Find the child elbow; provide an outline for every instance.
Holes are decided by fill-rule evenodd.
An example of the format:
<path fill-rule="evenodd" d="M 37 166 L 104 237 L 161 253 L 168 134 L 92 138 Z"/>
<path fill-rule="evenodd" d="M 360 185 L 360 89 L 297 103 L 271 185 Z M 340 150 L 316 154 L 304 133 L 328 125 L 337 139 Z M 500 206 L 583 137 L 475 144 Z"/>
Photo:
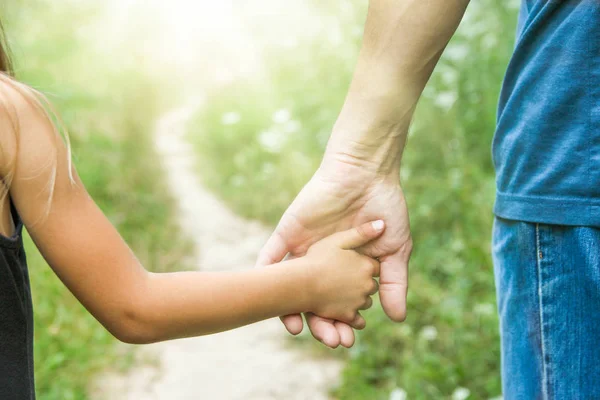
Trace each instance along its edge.
<path fill-rule="evenodd" d="M 120 327 L 117 329 L 111 329 L 111 334 L 118 340 L 124 343 L 128 344 L 139 345 L 155 343 L 157 340 L 150 334 L 142 330 L 136 328 L 124 327 Z"/>
<path fill-rule="evenodd" d="M 144 323 L 135 313 L 127 312 L 123 312 L 122 315 L 113 322 L 107 328 L 112 335 L 118 340 L 124 343 L 138 345 L 155 343 L 161 340 L 149 324 Z"/>

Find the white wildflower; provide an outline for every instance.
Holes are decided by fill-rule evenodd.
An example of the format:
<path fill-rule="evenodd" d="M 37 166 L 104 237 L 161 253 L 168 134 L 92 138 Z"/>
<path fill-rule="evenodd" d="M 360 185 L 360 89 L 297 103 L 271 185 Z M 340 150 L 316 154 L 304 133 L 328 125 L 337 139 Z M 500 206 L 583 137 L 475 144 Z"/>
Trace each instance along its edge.
<path fill-rule="evenodd" d="M 240 122 L 241 118 L 240 114 L 232 111 L 233 112 L 228 112 L 224 114 L 223 115 L 221 120 L 223 125 L 234 125 Z"/>
<path fill-rule="evenodd" d="M 390 394 L 389 400 L 405 400 L 407 399 L 407 395 L 406 391 L 401 388 L 395 388 Z"/>
<path fill-rule="evenodd" d="M 292 120 L 290 121 L 289 121 L 284 125 L 283 130 L 287 133 L 295 133 L 299 131 L 301 127 L 300 121 Z"/>
<path fill-rule="evenodd" d="M 495 309 L 493 305 L 489 303 L 478 303 L 480 304 L 476 304 L 474 308 L 474 312 L 479 315 L 483 315 L 487 316 L 495 314 L 494 313 Z"/>
<path fill-rule="evenodd" d="M 451 91 L 448 91 L 440 93 L 436 96 L 434 101 L 436 105 L 446 110 L 446 111 L 450 109 L 454 104 L 456 101 L 458 97 L 456 93 Z"/>
<path fill-rule="evenodd" d="M 262 147 L 266 150 L 273 153 L 278 153 L 282 150 L 284 143 L 285 139 L 283 135 L 276 131 L 268 130 L 270 131 L 264 131 L 259 134 L 258 140 Z"/>
<path fill-rule="evenodd" d="M 435 340 L 437 337 L 438 333 L 437 329 L 433 326 L 425 326 L 421 331 L 420 335 L 424 340 L 429 341 Z"/>
<path fill-rule="evenodd" d="M 273 114 L 272 118 L 275 123 L 283 124 L 287 122 L 291 119 L 291 114 L 289 110 L 285 109 L 279 109 Z"/>
<path fill-rule="evenodd" d="M 454 61 L 459 61 L 464 60 L 467 56 L 469 52 L 469 46 L 462 44 L 453 44 L 448 46 L 443 55 L 448 59 Z"/>
<path fill-rule="evenodd" d="M 463 400 L 467 399 L 470 395 L 470 392 L 467 388 L 459 387 L 453 392 L 452 396 L 452 400 Z"/>

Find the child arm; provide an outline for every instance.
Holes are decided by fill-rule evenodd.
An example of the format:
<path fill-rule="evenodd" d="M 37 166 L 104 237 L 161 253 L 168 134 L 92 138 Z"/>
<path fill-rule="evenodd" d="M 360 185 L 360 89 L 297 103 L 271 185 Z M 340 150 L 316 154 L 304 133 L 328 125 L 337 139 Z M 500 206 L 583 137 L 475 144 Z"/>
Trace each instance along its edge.
<path fill-rule="evenodd" d="M 153 322 L 147 323 L 167 338 L 213 333 L 237 327 L 277 316 L 309 311 L 324 317 L 344 321 L 358 328 L 364 327 L 364 321 L 358 313 L 358 309 L 367 309 L 371 304 L 370 296 L 378 289 L 373 277 L 378 275 L 379 263 L 352 250 L 378 237 L 383 231 L 383 227 L 377 229 L 370 223 L 331 236 L 314 245 L 306 256 L 266 267 L 242 272 L 218 273 L 187 272 L 167 274 L 151 274 L 146 283 L 149 303 L 145 307 L 152 311 L 147 314 Z"/>
<path fill-rule="evenodd" d="M 121 237 L 88 194 L 74 169 L 69 173 L 68 151 L 44 114 L 20 95 L 7 89 L 15 108 L 3 110 L 18 119 L 18 124 L 9 124 L 7 118 L 0 119 L 3 153 L 16 155 L 16 167 L 12 169 L 13 177 L 10 189 L 10 196 L 38 248 L 55 273 L 84 306 L 116 337 L 125 342 L 143 343 L 218 332 L 279 315 L 310 311 L 358 325 L 363 323 L 356 310 L 365 307 L 376 286 L 372 279 L 378 268 L 378 263 L 349 249 L 348 243 L 358 246 L 380 235 L 382 230 L 378 231 L 369 226 L 335 235 L 325 240 L 305 257 L 262 269 L 243 272 L 221 273 L 186 272 L 166 274 L 153 274 L 146 271 Z M 1 165 L 3 177 L 11 167 Z M 15 158 L 5 157 L 7 163 Z"/>

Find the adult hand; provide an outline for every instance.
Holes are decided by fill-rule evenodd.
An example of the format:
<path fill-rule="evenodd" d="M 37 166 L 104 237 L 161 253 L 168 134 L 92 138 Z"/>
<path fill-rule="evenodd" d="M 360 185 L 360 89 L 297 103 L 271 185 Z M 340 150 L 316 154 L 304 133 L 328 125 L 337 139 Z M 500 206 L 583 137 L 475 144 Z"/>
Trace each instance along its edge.
<path fill-rule="evenodd" d="M 277 227 L 259 254 L 258 265 L 268 265 L 281 261 L 288 253 L 292 256 L 302 256 L 314 242 L 333 233 L 373 220 L 382 219 L 386 224 L 386 230 L 382 237 L 359 249 L 364 254 L 381 261 L 380 298 L 384 311 L 393 321 L 404 321 L 406 313 L 406 300 L 408 281 L 408 263 L 412 248 L 407 208 L 397 172 L 382 176 L 349 163 L 334 161 L 322 165 L 286 211 Z M 307 314 L 306 319 L 313 336 L 328 346 L 334 348 L 340 345 L 351 347 L 354 342 L 354 334 L 350 326 L 340 322 L 321 318 L 312 314 Z M 292 334 L 299 334 L 304 327 L 300 314 L 281 317 L 287 329 Z"/>
<path fill-rule="evenodd" d="M 408 264 L 412 247 L 406 203 L 400 186 L 398 172 L 410 122 L 420 96 L 436 64 L 459 24 L 470 0 L 433 0 L 425 2 L 408 0 L 399 2 L 391 1 L 370 1 L 362 45 L 349 91 L 329 141 L 323 164 L 285 213 L 275 231 L 261 252 L 258 263 L 263 265 L 278 262 L 289 253 L 293 256 L 303 255 L 312 243 L 336 231 L 343 230 L 367 221 L 382 219 L 386 222 L 386 230 L 382 237 L 362 249 L 363 253 L 380 259 L 381 264 L 380 297 L 384 310 L 392 320 L 401 321 L 405 318 Z M 354 339 L 352 330 L 347 325 L 309 315 L 307 321 L 314 336 L 329 346 L 351 345 Z M 303 329 L 301 316 L 284 317 L 285 326 L 295 335 Z"/>

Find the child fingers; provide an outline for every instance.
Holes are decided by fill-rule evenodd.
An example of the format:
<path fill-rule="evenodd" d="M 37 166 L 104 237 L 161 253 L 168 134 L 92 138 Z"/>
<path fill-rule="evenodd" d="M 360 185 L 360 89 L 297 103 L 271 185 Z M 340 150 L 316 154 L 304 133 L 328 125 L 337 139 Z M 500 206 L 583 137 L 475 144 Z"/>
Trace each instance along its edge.
<path fill-rule="evenodd" d="M 369 258 L 370 261 L 373 267 L 373 276 L 375 277 L 379 277 L 380 275 L 380 263 L 379 261 L 375 259 Z"/>
<path fill-rule="evenodd" d="M 372 307 L 373 303 L 373 301 L 371 297 L 367 297 L 364 304 L 360 307 L 360 310 L 366 310 Z"/>
<path fill-rule="evenodd" d="M 366 322 L 364 318 L 357 312 L 355 317 L 352 322 L 351 322 L 348 324 L 354 328 L 354 329 L 361 330 L 365 328 L 366 324 Z"/>
<path fill-rule="evenodd" d="M 378 220 L 363 224 L 357 227 L 335 234 L 334 237 L 335 242 L 343 249 L 347 249 L 348 250 L 357 248 L 364 245 L 377 238 L 383 233 L 385 226 L 384 222 L 382 220 Z"/>
<path fill-rule="evenodd" d="M 379 284 L 377 280 L 373 279 L 372 280 L 372 287 L 368 294 L 369 294 L 369 296 L 373 295 L 377 293 L 379 289 Z"/>

